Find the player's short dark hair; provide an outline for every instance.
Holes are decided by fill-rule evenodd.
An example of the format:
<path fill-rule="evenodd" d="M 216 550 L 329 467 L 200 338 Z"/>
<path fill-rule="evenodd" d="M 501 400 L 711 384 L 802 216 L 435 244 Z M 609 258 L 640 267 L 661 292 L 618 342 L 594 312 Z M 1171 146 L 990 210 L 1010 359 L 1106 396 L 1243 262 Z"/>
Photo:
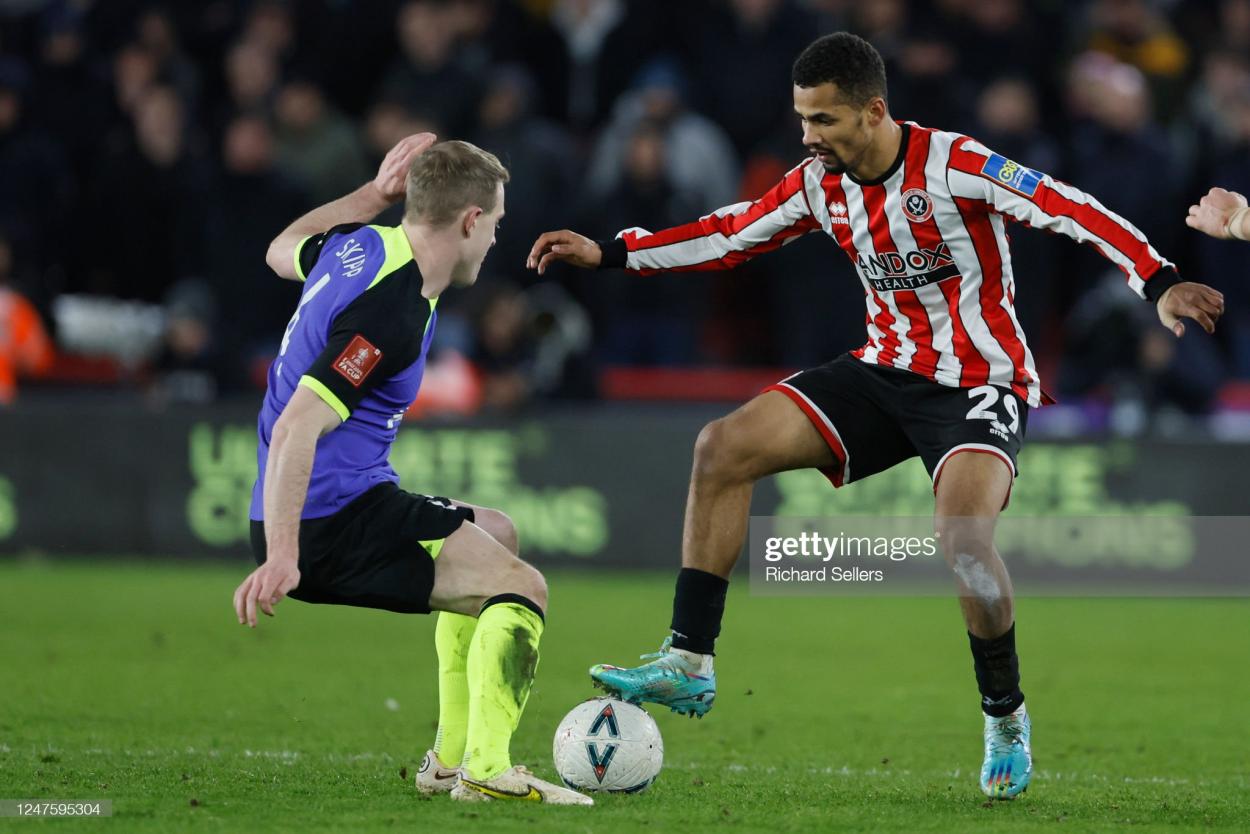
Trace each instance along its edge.
<path fill-rule="evenodd" d="M 509 173 L 496 156 L 468 142 L 453 140 L 435 144 L 413 160 L 407 179 L 405 218 L 411 221 L 421 221 L 438 228 L 452 222 L 461 211 L 470 206 L 478 206 L 486 213 L 494 210 L 496 202 L 496 187 L 510 180 Z"/>
<path fill-rule="evenodd" d="M 797 58 L 792 69 L 792 83 L 798 87 L 811 88 L 827 83 L 835 84 L 848 105 L 862 107 L 875 97 L 886 98 L 887 87 L 884 63 L 876 49 L 864 39 L 848 32 L 838 32 L 820 38 L 809 45 Z"/>

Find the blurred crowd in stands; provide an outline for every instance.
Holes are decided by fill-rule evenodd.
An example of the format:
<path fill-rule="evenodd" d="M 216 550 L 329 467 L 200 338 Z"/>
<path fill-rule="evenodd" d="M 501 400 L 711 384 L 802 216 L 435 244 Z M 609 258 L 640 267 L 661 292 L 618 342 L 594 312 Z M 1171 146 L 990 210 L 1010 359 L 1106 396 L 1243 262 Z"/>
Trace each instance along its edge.
<path fill-rule="evenodd" d="M 166 0 L 8 0 L 0 4 L 0 396 L 13 369 L 65 379 L 97 379 L 103 355 L 128 385 L 142 384 L 154 401 L 202 401 L 255 389 L 300 291 L 268 272 L 263 258 L 268 241 L 296 216 L 369 180 L 384 152 L 401 136 L 422 130 L 472 141 L 499 155 L 512 171 L 507 216 L 477 288 L 444 299 L 432 377 L 460 380 L 441 389 L 451 402 L 511 409 L 537 398 L 593 398 L 600 370 L 611 365 L 803 368 L 863 342 L 863 294 L 850 264 L 833 243 L 817 233 L 730 273 L 641 277 L 554 269 L 541 279 L 523 267 L 536 234 L 564 226 L 601 238 L 633 225 L 655 230 L 762 193 L 805 155 L 790 97 L 790 66 L 800 50 L 818 35 L 845 28 L 869 39 L 886 59 L 894 117 L 971 134 L 1004 155 L 1073 183 L 1138 225 L 1182 273 L 1224 291 L 1229 309 L 1214 339 L 1194 328 L 1175 341 L 1095 250 L 1017 226 L 1012 235 L 1019 309 L 1048 387 L 1062 400 L 1094 398 L 1202 415 L 1250 376 L 1250 248 L 1206 238 L 1184 227 L 1185 208 L 1212 184 L 1250 193 L 1250 0 L 679 0 Z"/>

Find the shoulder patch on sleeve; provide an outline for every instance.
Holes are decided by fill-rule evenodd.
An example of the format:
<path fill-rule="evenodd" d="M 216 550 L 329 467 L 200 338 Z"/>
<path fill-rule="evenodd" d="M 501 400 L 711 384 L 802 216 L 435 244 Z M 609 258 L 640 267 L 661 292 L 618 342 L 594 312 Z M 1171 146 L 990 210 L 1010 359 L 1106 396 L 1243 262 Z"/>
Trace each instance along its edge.
<path fill-rule="evenodd" d="M 355 387 L 359 387 L 364 380 L 374 369 L 382 359 L 382 351 L 373 345 L 361 335 L 357 334 L 350 341 L 345 349 L 335 361 L 332 368 Z"/>
<path fill-rule="evenodd" d="M 987 158 L 981 170 L 982 175 L 1013 191 L 1027 197 L 1033 197 L 1044 176 L 1039 172 L 1021 165 L 998 154 L 991 153 Z"/>

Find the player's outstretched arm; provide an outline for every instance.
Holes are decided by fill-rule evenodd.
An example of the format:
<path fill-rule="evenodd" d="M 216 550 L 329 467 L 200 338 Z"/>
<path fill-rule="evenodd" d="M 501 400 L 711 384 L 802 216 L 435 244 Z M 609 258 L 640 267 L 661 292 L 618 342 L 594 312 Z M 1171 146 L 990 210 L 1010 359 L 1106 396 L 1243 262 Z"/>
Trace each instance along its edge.
<path fill-rule="evenodd" d="M 542 274 L 553 261 L 563 261 L 582 268 L 622 268 L 643 275 L 665 272 L 730 269 L 760 254 L 771 251 L 801 235 L 819 228 L 820 224 L 812 215 L 806 191 L 807 170 L 815 158 L 809 158 L 788 172 L 782 181 L 756 200 L 723 207 L 693 222 L 652 233 L 632 227 L 623 231 L 614 239 L 600 243 L 568 230 L 546 232 L 538 238 L 527 257 L 527 266 Z"/>
<path fill-rule="evenodd" d="M 1190 227 L 1218 239 L 1233 239 L 1250 242 L 1250 209 L 1245 196 L 1214 186 L 1196 205 L 1190 205 L 1185 223 Z"/>
<path fill-rule="evenodd" d="M 536 270 L 541 276 L 552 261 L 562 261 L 579 268 L 597 268 L 602 262 L 602 252 L 598 243 L 568 229 L 543 233 L 535 242 L 527 259 L 527 268 Z"/>
<path fill-rule="evenodd" d="M 432 145 L 437 137 L 431 133 L 421 133 L 406 137 L 394 146 L 385 157 L 374 179 L 347 195 L 322 206 L 302 216 L 290 225 L 271 242 L 266 255 L 266 264 L 281 277 L 290 280 L 300 280 L 295 261 L 296 248 L 305 238 L 344 223 L 360 223 L 367 222 L 404 197 L 408 172 L 413 159 Z"/>
<path fill-rule="evenodd" d="M 310 388 L 302 385 L 297 388 L 273 427 L 266 468 L 263 498 L 267 561 L 247 577 L 235 591 L 233 599 L 238 622 L 255 628 L 258 608 L 269 617 L 274 615 L 273 606 L 299 584 L 298 543 L 300 519 L 307 494 L 317 440 L 343 422 L 338 413 Z"/>
<path fill-rule="evenodd" d="M 947 178 L 954 196 L 983 201 L 989 210 L 1094 246 L 1125 273 L 1130 287 L 1140 296 L 1155 303 L 1159 320 L 1179 338 L 1186 330 L 1182 318 L 1194 319 L 1210 334 L 1224 309 L 1223 295 L 1209 286 L 1181 280 L 1173 264 L 1160 256 L 1136 227 L 1110 210 L 1092 196 L 1068 184 L 1000 156 L 974 140 L 962 140 L 952 150 Z"/>

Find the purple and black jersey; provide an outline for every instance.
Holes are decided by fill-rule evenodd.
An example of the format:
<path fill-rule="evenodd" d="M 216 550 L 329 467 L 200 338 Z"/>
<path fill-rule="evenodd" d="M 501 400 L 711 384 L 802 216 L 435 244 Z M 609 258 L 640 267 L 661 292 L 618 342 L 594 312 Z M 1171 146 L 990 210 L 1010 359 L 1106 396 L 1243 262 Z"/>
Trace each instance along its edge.
<path fill-rule="evenodd" d="M 254 487 L 250 518 L 263 521 L 264 476 L 273 426 L 299 384 L 310 388 L 338 413 L 344 423 L 318 441 L 302 518 L 318 518 L 331 515 L 370 488 L 384 482 L 399 482 L 387 459 L 402 417 L 418 393 L 436 320 L 435 300 L 421 296 L 423 281 L 402 228 L 346 224 L 304 239 L 295 249 L 296 271 L 305 284 L 299 304 L 285 331 L 278 357 L 269 370 L 267 390 L 258 422 L 258 478 Z"/>

